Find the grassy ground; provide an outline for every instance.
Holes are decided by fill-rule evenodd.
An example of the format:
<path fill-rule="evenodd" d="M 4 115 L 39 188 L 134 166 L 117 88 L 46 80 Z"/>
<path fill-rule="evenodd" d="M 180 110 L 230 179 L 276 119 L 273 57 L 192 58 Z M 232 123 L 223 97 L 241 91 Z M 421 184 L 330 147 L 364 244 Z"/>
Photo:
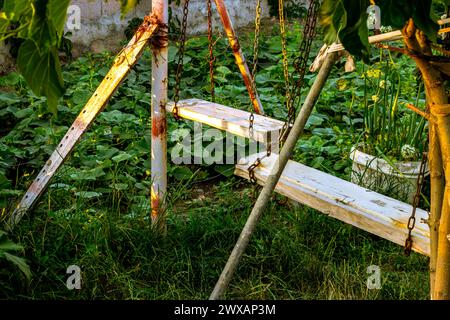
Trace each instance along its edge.
<path fill-rule="evenodd" d="M 149 219 L 148 189 L 150 184 L 148 115 L 149 103 L 150 55 L 148 51 L 111 102 L 109 107 L 99 118 L 55 179 L 32 213 L 26 217 L 10 237 L 25 246 L 24 255 L 30 265 L 33 276 L 28 283 L 12 265 L 0 261 L 0 298 L 51 299 L 206 299 L 210 294 L 243 226 L 254 201 L 253 187 L 241 179 L 217 174 L 224 171 L 217 166 L 169 166 L 170 199 L 166 237 L 151 230 Z M 275 196 L 253 237 L 225 298 L 237 299 L 428 299 L 428 258 L 415 254 L 404 258 L 401 247 L 344 224 L 308 208 L 287 202 L 280 196 Z M 65 67 L 68 90 L 56 119 L 45 113 L 45 101 L 35 97 L 27 90 L 19 76 L 2 77 L 1 110 L 3 128 L 0 140 L 1 198 L 6 209 L 24 191 L 105 73 L 112 59 L 112 54 L 88 55 Z M 336 68 L 309 123 L 306 135 L 298 144 L 294 159 L 347 179 L 350 171 L 348 152 L 361 125 L 349 126 L 345 117 L 361 118 L 361 111 L 356 108 L 349 114 L 349 101 L 359 93 L 360 77 L 358 73 L 347 75 Z M 283 119 L 287 113 L 282 109 L 283 89 L 279 39 L 276 28 L 265 30 L 257 81 L 263 102 L 269 115 Z M 248 108 L 248 100 L 231 56 L 227 55 L 226 40 L 222 38 L 218 43 L 217 93 L 219 101 L 232 106 Z M 189 41 L 182 95 L 208 98 L 207 51 L 204 36 Z M 74 264 L 81 267 L 83 280 L 81 291 L 66 289 L 67 267 Z M 369 265 L 378 265 L 381 270 L 382 289 L 370 291 L 366 285 Z M 293 56 L 298 45 L 298 26 L 294 26 L 289 36 L 290 51 Z M 415 84 L 410 68 L 404 71 L 405 86 L 404 97 Z M 191 128 L 191 124 L 170 121 L 169 128 Z M 171 48 L 170 64 L 173 72 L 176 51 Z M 247 48 L 251 38 L 249 34 L 242 38 Z M 307 81 L 311 85 L 314 76 L 308 74 Z M 318 41 L 313 52 L 322 44 Z"/>

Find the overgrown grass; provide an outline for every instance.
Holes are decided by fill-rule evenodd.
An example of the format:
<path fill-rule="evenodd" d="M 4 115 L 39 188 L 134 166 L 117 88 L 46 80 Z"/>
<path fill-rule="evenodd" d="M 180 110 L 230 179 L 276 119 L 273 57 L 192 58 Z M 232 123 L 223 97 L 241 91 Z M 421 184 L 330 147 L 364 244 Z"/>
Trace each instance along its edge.
<path fill-rule="evenodd" d="M 221 175 L 219 166 L 176 166 L 169 163 L 170 192 L 167 236 L 162 236 L 151 229 L 149 218 L 150 163 L 149 159 L 150 55 L 148 51 L 58 174 L 32 214 L 27 215 L 11 237 L 24 245 L 33 276 L 29 284 L 9 264 L 0 270 L 0 298 L 47 299 L 207 299 L 236 241 L 254 202 L 252 187 L 246 181 Z M 275 196 L 264 215 L 232 282 L 226 299 L 428 299 L 428 262 L 426 257 L 415 254 L 408 258 L 402 255 L 402 248 L 307 208 L 284 202 L 282 196 Z M 56 119 L 45 113 L 45 101 L 31 95 L 19 77 L 13 74 L 1 79 L 0 110 L 2 121 L 0 144 L 0 207 L 11 206 L 29 185 L 70 124 L 101 80 L 112 60 L 112 54 L 95 55 L 88 54 L 64 68 L 69 87 Z M 352 99 L 363 99 L 362 80 L 357 73 L 347 75 L 337 68 L 328 83 L 294 155 L 295 160 L 344 178 L 349 178 L 351 164 L 347 156 L 356 134 L 362 130 L 362 109 L 349 109 Z M 283 75 L 280 63 L 280 41 L 277 28 L 266 28 L 263 39 L 257 83 L 262 100 L 269 115 L 283 120 L 287 112 L 282 108 L 284 91 Z M 250 102 L 223 37 L 217 44 L 217 102 L 248 110 Z M 208 66 L 205 36 L 189 40 L 181 96 L 208 98 Z M 81 267 L 83 280 L 81 291 L 66 289 L 67 267 L 74 264 Z M 367 290 L 367 268 L 370 264 L 381 267 L 382 289 Z M 300 37 L 296 24 L 289 34 L 289 54 L 295 55 Z M 405 82 L 403 96 L 407 97 L 415 85 L 410 69 L 404 68 Z M 189 122 L 176 122 L 170 119 L 169 129 L 193 127 Z M 170 67 L 173 72 L 176 50 L 170 48 Z M 240 39 L 247 49 L 252 35 L 247 34 Z M 307 84 L 312 84 L 314 75 L 307 75 Z"/>
<path fill-rule="evenodd" d="M 8 277 L 2 279 L 4 297 L 58 299 L 206 299 L 211 291 L 242 228 L 252 204 L 251 193 L 246 184 L 236 178 L 216 182 L 212 192 L 213 196 L 201 200 L 189 197 L 185 199 L 182 210 L 173 209 L 169 216 L 167 237 L 159 236 L 149 227 L 147 210 L 131 218 L 126 216 L 127 209 L 109 210 L 110 202 L 92 204 L 84 201 L 74 203 L 78 208 L 65 215 L 55 215 L 44 209 L 38 210 L 31 219 L 25 220 L 16 234 L 17 240 L 27 244 L 27 257 L 31 263 L 34 276 L 28 288 L 8 287 Z M 428 294 L 427 258 L 415 254 L 408 258 L 403 256 L 402 248 L 303 207 L 295 209 L 290 205 L 281 206 L 273 200 L 264 216 L 237 271 L 226 297 L 236 299 L 426 299 Z M 83 284 L 81 291 L 70 291 L 65 288 L 66 268 L 73 263 L 82 268 Z M 382 273 L 382 290 L 367 290 L 367 268 L 370 264 L 380 266 Z"/>

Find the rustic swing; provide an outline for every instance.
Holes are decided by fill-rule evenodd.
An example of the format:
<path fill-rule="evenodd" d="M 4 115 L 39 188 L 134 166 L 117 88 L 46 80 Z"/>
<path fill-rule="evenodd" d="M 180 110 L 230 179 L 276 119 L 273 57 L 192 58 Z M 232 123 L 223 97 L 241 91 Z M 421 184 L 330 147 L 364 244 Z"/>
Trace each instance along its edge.
<path fill-rule="evenodd" d="M 202 123 L 240 136 L 265 143 L 268 151 L 241 159 L 236 167 L 235 174 L 260 185 L 273 184 L 276 192 L 340 220 L 403 246 L 407 237 L 412 236 L 412 249 L 424 255 L 430 255 L 430 241 L 429 228 L 425 221 L 429 217 L 427 212 L 409 205 L 288 159 L 291 152 L 282 150 L 280 154 L 271 151 L 272 138 L 276 132 L 280 142 L 292 148 L 303 129 L 309 115 L 337 58 L 336 52 L 343 49 L 337 44 L 328 49 L 327 57 L 307 97 L 298 117 L 294 123 L 296 113 L 295 106 L 299 103 L 304 74 L 313 37 L 315 33 L 315 24 L 319 1 L 311 1 L 306 20 L 300 55 L 295 62 L 295 68 L 299 75 L 298 80 L 293 81 L 289 75 L 284 22 L 283 1 L 279 1 L 280 27 L 282 35 L 283 67 L 286 84 L 286 104 L 289 118 L 284 122 L 264 116 L 264 111 L 256 89 L 255 77 L 258 55 L 258 41 L 261 13 L 261 6 L 258 0 L 256 9 L 253 72 L 249 70 L 223 0 L 214 0 L 251 100 L 252 108 L 250 112 L 232 108 L 212 102 L 197 99 L 179 100 L 179 91 L 187 23 L 189 0 L 185 0 L 174 101 L 166 104 L 164 98 L 167 93 L 167 73 L 164 73 L 163 60 L 154 59 L 153 69 L 152 102 L 152 133 L 156 132 L 152 145 L 152 165 L 159 162 L 162 166 L 157 170 L 152 167 L 152 176 L 156 181 L 152 190 L 152 206 L 157 215 L 165 192 L 165 171 L 166 151 L 164 147 L 165 123 L 165 111 L 173 113 L 175 117 Z M 155 56 L 167 48 L 167 1 L 153 1 L 161 6 L 153 8 L 153 16 L 146 17 L 143 24 L 130 42 L 118 55 L 111 69 L 61 141 L 11 215 L 9 226 L 13 227 L 33 205 L 49 184 L 50 180 L 73 149 L 80 138 L 101 111 L 142 53 L 147 43 L 151 41 Z M 210 44 L 210 67 L 212 99 L 214 102 L 214 58 L 212 42 L 212 21 L 211 0 L 207 0 L 208 8 L 208 25 Z M 378 35 L 370 38 L 370 42 L 375 42 L 394 39 L 398 34 L 393 35 Z M 287 165 L 277 178 L 271 173 L 280 162 Z M 415 229 L 408 230 L 411 213 L 415 211 Z M 219 297 L 222 292 L 220 288 L 212 297 Z M 295 134 L 291 138 L 291 127 Z M 221 287 L 227 280 L 222 279 Z"/>
<path fill-rule="evenodd" d="M 284 122 L 259 115 L 254 115 L 254 111 L 263 110 L 259 100 L 254 79 L 258 58 L 258 40 L 260 24 L 260 1 L 258 0 L 256 8 L 253 71 L 248 82 L 246 76 L 249 69 L 246 64 L 241 68 L 253 106 L 252 111 L 248 112 L 228 107 L 212 102 L 196 99 L 178 100 L 180 74 L 183 68 L 178 68 L 175 100 L 167 104 L 167 111 L 175 113 L 175 117 L 202 123 L 242 137 L 248 138 L 268 144 L 269 151 L 247 157 L 240 160 L 235 169 L 235 174 L 260 185 L 265 184 L 276 161 L 278 155 L 271 152 L 271 144 L 270 137 L 280 136 L 280 144 L 284 142 L 295 113 L 294 105 L 298 102 L 310 49 L 316 18 L 317 7 L 312 2 L 306 20 L 300 56 L 296 60 L 296 69 L 299 73 L 299 78 L 291 90 L 286 47 L 283 1 L 279 1 L 279 13 L 282 44 L 283 67 L 286 86 L 286 103 L 288 110 L 288 120 Z M 429 237 L 428 226 L 425 222 L 429 215 L 426 211 L 414 208 L 410 205 L 369 190 L 344 180 L 290 160 L 275 189 L 276 192 L 347 223 L 377 235 L 400 245 L 404 245 L 408 235 L 408 223 L 411 213 L 415 209 L 416 224 L 412 234 L 413 240 L 412 249 L 423 254 L 429 254 Z M 221 7 L 221 17 L 225 26 L 231 26 L 227 31 L 238 61 L 244 61 L 237 38 L 233 30 L 225 7 Z M 183 28 L 180 43 L 180 52 L 183 52 L 186 29 Z M 344 49 L 334 45 L 328 51 L 333 52 Z M 184 13 L 188 12 L 189 1 L 185 1 Z M 186 26 L 187 13 L 183 18 L 183 25 Z M 209 9 L 207 17 L 212 17 Z M 398 38 L 397 31 L 392 35 Z M 214 88 L 213 79 L 210 86 Z M 179 58 L 182 62 L 182 53 Z"/>

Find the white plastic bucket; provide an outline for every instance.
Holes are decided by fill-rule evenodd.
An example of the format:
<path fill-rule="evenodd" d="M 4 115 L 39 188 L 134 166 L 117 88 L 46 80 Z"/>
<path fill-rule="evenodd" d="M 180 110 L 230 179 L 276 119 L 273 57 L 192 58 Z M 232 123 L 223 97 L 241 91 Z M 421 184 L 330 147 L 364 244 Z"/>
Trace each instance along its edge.
<path fill-rule="evenodd" d="M 416 190 L 417 180 L 419 176 L 421 161 L 405 162 L 396 162 L 394 167 L 383 159 L 365 153 L 359 150 L 357 146 L 353 146 L 350 153 L 350 158 L 353 162 L 352 167 L 351 182 L 377 192 L 385 194 L 393 198 L 410 203 L 412 203 Z M 426 164 L 425 171 L 425 176 L 429 175 L 428 163 Z"/>

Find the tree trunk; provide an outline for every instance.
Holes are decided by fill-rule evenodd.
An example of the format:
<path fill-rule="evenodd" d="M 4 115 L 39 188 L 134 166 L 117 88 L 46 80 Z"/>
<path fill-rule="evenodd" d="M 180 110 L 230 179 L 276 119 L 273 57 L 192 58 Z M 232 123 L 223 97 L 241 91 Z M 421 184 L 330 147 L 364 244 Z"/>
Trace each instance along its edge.
<path fill-rule="evenodd" d="M 429 42 L 421 31 L 417 30 L 411 18 L 402 31 L 408 53 L 416 63 L 422 74 L 426 92 L 426 100 L 431 113 L 430 138 L 432 172 L 433 176 L 432 209 L 430 216 L 433 228 L 430 228 L 431 243 L 431 253 L 430 266 L 431 270 L 430 277 L 432 291 L 431 295 L 432 299 L 449 299 L 450 285 L 450 242 L 448 236 L 450 232 L 449 200 L 450 196 L 450 109 L 444 81 L 441 72 L 430 63 L 428 58 L 432 56 Z M 443 167 L 445 182 L 438 178 Z M 442 205 L 440 205 L 442 190 L 443 183 L 445 187 Z M 439 224 L 432 219 L 439 219 L 439 206 L 441 211 Z M 440 157 L 437 145 L 439 141 Z"/>
<path fill-rule="evenodd" d="M 430 216 L 428 222 L 430 233 L 430 289 L 431 299 L 433 299 L 437 258 L 438 250 L 438 238 L 439 225 L 441 214 L 444 191 L 444 185 L 442 165 L 442 160 L 437 129 L 436 124 L 431 121 L 429 124 L 429 149 L 428 156 L 430 172 L 431 192 L 431 199 Z"/>

